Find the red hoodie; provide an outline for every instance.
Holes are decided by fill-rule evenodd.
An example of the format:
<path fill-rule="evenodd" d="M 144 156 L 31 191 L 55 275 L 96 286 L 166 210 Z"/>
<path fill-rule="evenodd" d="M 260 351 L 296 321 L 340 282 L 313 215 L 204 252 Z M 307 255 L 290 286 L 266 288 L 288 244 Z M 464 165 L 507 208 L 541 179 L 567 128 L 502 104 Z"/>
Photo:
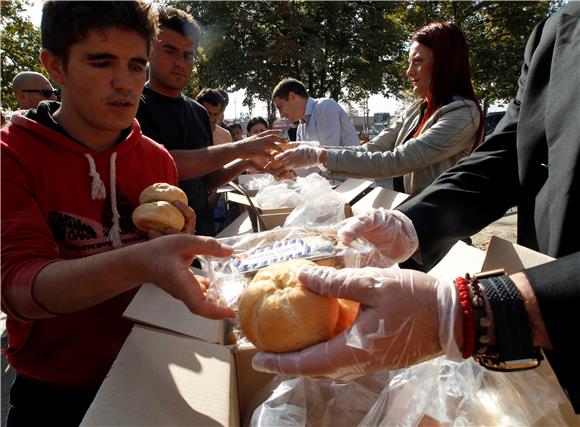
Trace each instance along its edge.
<path fill-rule="evenodd" d="M 122 314 L 135 293 L 135 289 L 91 308 L 66 315 L 55 315 L 44 310 L 32 297 L 32 285 L 38 272 L 48 264 L 58 260 L 79 258 L 113 249 L 113 223 L 118 222 L 117 244 L 126 245 L 145 239 L 136 230 L 131 220 L 132 211 L 138 204 L 138 196 L 145 187 L 156 182 L 167 182 L 177 186 L 177 169 L 169 153 L 160 145 L 142 135 L 138 122 L 134 120 L 126 138 L 112 149 L 104 152 L 96 152 L 31 119 L 17 113 L 1 132 L 2 258 L 2 310 L 8 315 L 7 326 L 9 340 L 7 359 L 20 375 L 48 383 L 78 386 L 95 386 L 102 382 L 131 328 L 131 323 L 122 318 Z M 92 187 L 99 188 L 99 177 L 104 185 L 101 199 L 92 195 Z M 110 195 L 116 192 L 116 203 L 112 203 Z M 111 187 L 112 175 L 115 183 L 113 191 Z"/>

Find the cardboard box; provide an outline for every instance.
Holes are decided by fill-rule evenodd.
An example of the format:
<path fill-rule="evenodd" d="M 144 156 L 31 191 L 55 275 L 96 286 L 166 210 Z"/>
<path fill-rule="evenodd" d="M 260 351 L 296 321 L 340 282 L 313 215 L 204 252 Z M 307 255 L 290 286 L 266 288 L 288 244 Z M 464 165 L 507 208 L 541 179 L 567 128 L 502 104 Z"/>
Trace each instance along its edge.
<path fill-rule="evenodd" d="M 356 203 L 352 205 L 352 211 L 354 216 L 368 211 L 374 209 L 382 207 L 388 209 L 393 209 L 409 197 L 409 194 L 394 191 L 386 188 L 379 187 L 375 188 L 363 197 Z"/>
<path fill-rule="evenodd" d="M 259 391 L 273 376 L 266 374 L 258 373 L 251 368 L 251 359 L 257 350 L 250 346 L 225 346 L 175 333 L 184 330 L 183 326 L 173 325 L 165 318 L 175 307 L 173 299 L 166 294 L 155 294 L 146 290 L 139 303 L 146 305 L 142 312 L 141 321 L 161 327 L 156 329 L 135 325 L 82 423 L 83 426 L 116 426 L 137 425 L 160 426 L 240 426 L 245 416 L 249 417 L 257 403 L 255 399 Z M 469 272 L 473 273 L 487 269 L 503 267 L 512 272 L 548 261 L 550 258 L 494 237 L 491 242 L 486 256 L 479 250 L 459 242 L 433 270 L 433 274 L 455 277 Z M 579 419 L 573 412 L 570 404 L 559 408 L 568 425 L 578 425 Z M 554 375 L 547 363 L 543 362 L 540 369 L 543 375 L 554 384 L 554 393 L 564 393 L 554 380 Z M 149 298 L 155 298 L 160 306 L 168 304 L 166 310 L 146 310 L 152 305 Z M 191 314 L 189 319 L 181 318 L 173 320 L 178 323 L 191 323 Z"/>
<path fill-rule="evenodd" d="M 255 198 L 242 188 L 238 186 L 239 192 L 228 192 L 228 202 L 237 203 L 246 207 L 249 213 L 254 231 L 263 231 L 272 229 L 283 225 L 287 217 L 294 209 L 293 207 L 271 208 L 266 209 L 260 207 Z M 352 215 L 350 206 L 358 201 L 370 188 L 373 184 L 372 181 L 356 179 L 348 179 L 333 190 L 338 193 L 345 202 L 345 216 L 348 217 Z"/>
<path fill-rule="evenodd" d="M 248 211 L 243 211 L 239 217 L 235 219 L 232 223 L 228 224 L 225 228 L 216 235 L 216 238 L 225 238 L 248 233 L 253 232 L 252 224 L 250 216 Z"/>

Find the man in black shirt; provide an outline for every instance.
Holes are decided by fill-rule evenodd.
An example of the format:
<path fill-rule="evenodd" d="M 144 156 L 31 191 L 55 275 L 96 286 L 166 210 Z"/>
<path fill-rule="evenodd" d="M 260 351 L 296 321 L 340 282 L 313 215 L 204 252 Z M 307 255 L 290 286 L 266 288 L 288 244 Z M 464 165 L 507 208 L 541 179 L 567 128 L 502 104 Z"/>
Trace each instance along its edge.
<path fill-rule="evenodd" d="M 258 157 L 272 157 L 271 151 L 281 151 L 275 143 L 285 141 L 274 131 L 236 142 L 213 146 L 211 127 L 207 111 L 198 103 L 181 92 L 191 78 L 195 54 L 200 37 L 199 29 L 194 19 L 184 11 L 168 7 L 159 11 L 159 37 L 151 53 L 149 65 L 149 79 L 142 94 L 137 117 L 143 133 L 166 147 L 174 158 L 178 170 L 181 188 L 186 192 L 190 205 L 197 214 L 197 234 L 208 235 L 215 234 L 213 221 L 207 198 L 210 191 L 231 180 L 250 167 L 255 166 L 251 159 Z"/>

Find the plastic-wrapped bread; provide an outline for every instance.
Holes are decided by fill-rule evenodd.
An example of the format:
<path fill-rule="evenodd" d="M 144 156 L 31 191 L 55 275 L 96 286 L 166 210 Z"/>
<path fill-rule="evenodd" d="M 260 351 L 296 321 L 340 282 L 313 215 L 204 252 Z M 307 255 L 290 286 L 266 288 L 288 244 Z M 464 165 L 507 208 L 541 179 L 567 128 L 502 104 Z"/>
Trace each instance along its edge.
<path fill-rule="evenodd" d="M 291 261 L 268 266 L 258 271 L 240 298 L 239 309 L 240 327 L 247 338 L 260 350 L 272 352 L 284 352 L 295 351 L 330 339 L 333 335 L 339 315 L 338 299 L 318 295 L 303 287 L 298 281 L 296 272 L 299 267 L 306 265 L 317 265 L 310 261 L 302 259 L 296 259 Z"/>

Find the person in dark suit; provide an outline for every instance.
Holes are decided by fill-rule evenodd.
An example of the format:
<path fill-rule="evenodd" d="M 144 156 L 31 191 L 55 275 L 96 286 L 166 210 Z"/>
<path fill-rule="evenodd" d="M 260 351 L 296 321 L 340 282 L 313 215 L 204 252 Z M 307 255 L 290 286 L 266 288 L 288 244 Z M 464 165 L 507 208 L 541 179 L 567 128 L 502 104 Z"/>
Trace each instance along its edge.
<path fill-rule="evenodd" d="M 326 268 L 310 268 L 300 272 L 299 278 L 305 286 L 318 293 L 360 301 L 363 306 L 353 326 L 359 334 L 356 346 L 347 341 L 349 331 L 330 340 L 299 352 L 281 355 L 261 354 L 254 359 L 254 368 L 266 371 L 344 379 L 379 370 L 405 367 L 444 353 L 451 357 L 475 357 L 488 368 L 492 350 L 497 352 L 496 369 L 510 370 L 523 360 L 521 367 L 535 367 L 539 362 L 538 349 L 542 348 L 576 411 L 580 413 L 580 378 L 573 330 L 580 305 L 580 100 L 577 93 L 580 86 L 580 2 L 571 3 L 537 25 L 527 43 L 517 94 L 497 128 L 474 153 L 447 171 L 421 193 L 406 202 L 394 211 L 378 210 L 346 220 L 338 233 L 345 242 L 360 234 L 372 241 L 391 261 L 400 262 L 412 256 L 427 269 L 434 265 L 458 239 L 468 237 L 502 216 L 511 207 L 518 206 L 518 243 L 553 257 L 555 261 L 508 276 L 497 275 L 465 284 L 458 278 L 454 284 L 447 284 L 419 271 L 371 268 L 334 270 Z M 467 313 L 468 307 L 474 317 L 480 313 L 488 321 L 475 323 Z M 451 301 L 454 297 L 461 301 L 461 309 Z M 482 293 L 484 302 L 471 302 Z"/>

